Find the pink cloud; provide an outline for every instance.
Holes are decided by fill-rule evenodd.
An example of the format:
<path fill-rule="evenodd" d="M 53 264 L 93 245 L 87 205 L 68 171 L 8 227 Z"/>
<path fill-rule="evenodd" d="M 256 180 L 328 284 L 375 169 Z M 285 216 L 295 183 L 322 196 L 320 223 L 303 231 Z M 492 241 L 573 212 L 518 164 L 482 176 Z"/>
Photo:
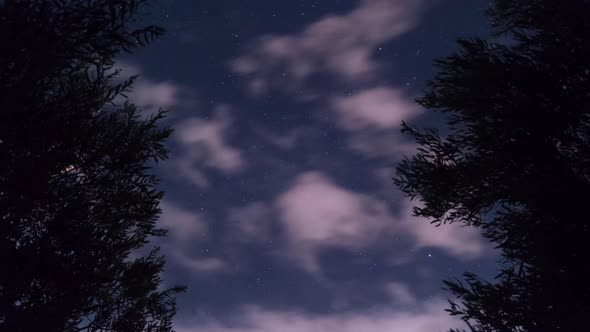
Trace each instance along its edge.
<path fill-rule="evenodd" d="M 404 96 L 402 92 L 396 89 L 387 87 L 378 87 L 364 90 L 351 96 L 339 97 L 334 98 L 331 103 L 338 116 L 340 125 L 345 129 L 354 131 L 364 129 L 368 127 L 379 129 L 399 128 L 403 120 L 408 120 L 418 115 L 422 112 L 421 108 L 410 99 Z"/>
<path fill-rule="evenodd" d="M 448 304 L 441 299 L 434 299 L 413 310 L 397 310 L 390 307 L 361 312 L 343 313 L 316 315 L 294 310 L 288 311 L 270 310 L 255 306 L 247 306 L 228 319 L 218 320 L 207 317 L 192 324 L 186 323 L 177 324 L 175 328 L 178 332 L 194 332 L 198 331 L 209 332 L 321 332 L 329 331 L 350 332 L 381 332 L 385 331 L 406 332 L 429 332 L 446 330 L 450 328 L 462 326 L 462 322 L 457 318 L 449 316 L 444 310 Z"/>
<path fill-rule="evenodd" d="M 397 216 L 393 216 L 386 203 L 374 197 L 349 190 L 335 183 L 331 179 L 319 172 L 306 172 L 297 177 L 289 189 L 276 198 L 276 206 L 280 221 L 285 228 L 288 255 L 307 272 L 321 276 L 321 265 L 317 254 L 324 248 L 355 250 L 371 246 L 382 234 L 388 237 L 401 236 L 411 239 L 413 250 L 425 248 L 436 248 L 462 259 L 473 259 L 484 254 L 484 240 L 477 229 L 451 225 L 435 226 L 411 216 L 410 202 L 402 200 L 402 212 Z M 407 262 L 409 258 L 402 255 L 398 258 Z"/>
<path fill-rule="evenodd" d="M 196 241 L 207 241 L 208 229 L 207 224 L 203 216 L 190 210 L 182 208 L 168 201 L 162 201 L 160 204 L 162 211 L 159 221 L 159 225 L 169 230 L 169 236 L 165 240 L 163 247 L 166 252 L 166 256 L 170 258 L 171 262 L 191 271 L 201 273 L 217 273 L 226 270 L 226 265 L 224 261 L 218 258 L 211 257 L 197 258 L 189 257 L 187 253 L 190 247 L 190 244 Z"/>
<path fill-rule="evenodd" d="M 406 284 L 399 282 L 390 282 L 385 285 L 385 290 L 391 297 L 394 303 L 401 305 L 414 305 L 417 303 L 417 299 Z"/>
<path fill-rule="evenodd" d="M 230 106 L 221 104 L 217 106 L 211 119 L 195 118 L 182 118 L 182 122 L 174 125 L 174 136 L 182 145 L 183 150 L 180 154 L 176 155 L 167 163 L 163 167 L 169 171 L 170 175 L 188 180 L 192 184 L 200 188 L 205 188 L 210 185 L 203 168 L 211 168 L 227 173 L 233 173 L 241 170 L 245 164 L 240 151 L 226 143 L 226 134 L 232 122 L 230 114 Z M 121 71 L 118 79 L 125 79 L 134 75 L 140 75 L 136 81 L 131 92 L 127 93 L 129 100 L 141 108 L 148 115 L 160 108 L 167 109 L 180 105 L 191 106 L 195 103 L 188 89 L 172 82 L 159 82 L 144 76 L 141 68 L 135 64 L 127 61 L 118 61 L 115 67 Z"/>
<path fill-rule="evenodd" d="M 379 157 L 394 158 L 400 154 L 409 154 L 414 153 L 415 145 L 409 142 L 405 142 L 399 130 L 401 122 L 411 120 L 423 113 L 423 109 L 407 96 L 399 88 L 383 87 L 369 88 L 352 95 L 332 98 L 330 103 L 340 127 L 349 132 L 348 145 L 350 149 L 368 157 Z"/>
<path fill-rule="evenodd" d="M 174 262 L 178 264 L 184 268 L 196 273 L 217 273 L 226 272 L 228 268 L 226 262 L 216 257 L 194 258 L 190 257 L 181 251 L 178 250 L 173 252 L 171 256 L 174 260 Z"/>
<path fill-rule="evenodd" d="M 481 256 L 491 250 L 483 239 L 479 229 L 472 227 L 464 227 L 458 223 L 442 225 L 438 227 L 429 223 L 424 219 L 411 216 L 411 209 L 414 204 L 408 202 L 405 206 L 404 211 L 401 213 L 407 217 L 400 221 L 398 226 L 400 230 L 412 236 L 414 240 L 414 248 L 418 249 L 423 248 L 440 248 L 445 250 L 448 254 L 465 259 L 473 259 Z"/>
<path fill-rule="evenodd" d="M 308 25 L 300 32 L 288 35 L 265 35 L 250 46 L 245 53 L 230 63 L 231 69 L 246 78 L 249 92 L 257 96 L 265 94 L 271 89 L 276 89 L 289 93 L 295 98 L 306 101 L 315 100 L 333 111 L 340 128 L 349 131 L 348 146 L 351 150 L 368 157 L 390 156 L 409 151 L 409 146 L 399 138 L 399 126 L 402 121 L 414 118 L 423 111 L 400 89 L 387 86 L 374 86 L 382 80 L 380 64 L 374 55 L 380 46 L 408 32 L 417 24 L 426 4 L 424 0 L 362 0 L 357 7 L 344 14 L 326 16 Z M 313 80 L 319 73 L 345 85 L 363 88 L 353 96 L 336 96 L 313 85 Z"/>
<path fill-rule="evenodd" d="M 163 210 L 159 220 L 160 225 L 168 229 L 175 240 L 185 241 L 199 237 L 205 237 L 208 232 L 207 225 L 203 218 L 200 214 L 194 213 L 193 211 L 181 208 L 167 201 L 162 201 L 159 207 Z"/>
<path fill-rule="evenodd" d="M 346 14 L 340 15 L 330 15 L 311 24 L 298 34 L 281 36 L 271 35 L 264 36 L 243 55 L 234 60 L 230 65 L 233 71 L 250 77 L 250 91 L 256 94 L 262 94 L 271 86 L 280 86 L 289 90 L 302 84 L 313 75 L 319 73 L 334 75 L 351 82 L 363 82 L 374 78 L 378 69 L 378 64 L 371 56 L 379 45 L 405 33 L 414 27 L 420 12 L 422 1 L 416 0 L 363 0 L 358 7 Z M 284 83 L 286 78 L 288 83 Z"/>
<path fill-rule="evenodd" d="M 170 82 L 161 82 L 157 83 L 146 80 L 141 80 L 134 85 L 133 90 L 130 96 L 131 101 L 138 105 L 145 107 L 158 107 L 167 108 L 174 106 L 178 103 L 180 87 Z"/>
<path fill-rule="evenodd" d="M 178 84 L 171 81 L 157 81 L 147 77 L 143 73 L 140 67 L 127 61 L 118 61 L 115 67 L 120 70 L 119 79 L 126 79 L 134 75 L 139 75 L 132 87 L 130 92 L 126 93 L 129 97 L 129 101 L 141 108 L 145 113 L 150 114 L 155 112 L 160 108 L 168 110 L 181 104 L 188 105 L 193 103 L 190 91 L 186 88 Z"/>
<path fill-rule="evenodd" d="M 213 117 L 209 120 L 197 118 L 186 119 L 176 127 L 175 138 L 184 145 L 185 155 L 184 167 L 194 164 L 198 165 L 201 164 L 228 173 L 233 173 L 242 169 L 245 164 L 240 151 L 226 143 L 226 131 L 229 127 L 231 123 L 231 118 L 229 114 L 229 110 L 227 106 L 219 106 L 214 113 Z"/>
<path fill-rule="evenodd" d="M 162 201 L 160 205 L 162 213 L 158 222 L 159 225 L 169 230 L 169 237 L 165 238 L 164 242 L 162 246 L 171 262 L 191 271 L 198 273 L 214 273 L 225 272 L 227 269 L 227 264 L 222 259 L 214 257 L 205 257 L 195 258 L 188 255 L 192 244 L 196 241 L 207 241 L 209 234 L 206 219 L 200 214 L 180 207 L 168 201 Z"/>
<path fill-rule="evenodd" d="M 330 179 L 318 172 L 308 172 L 299 176 L 289 190 L 278 197 L 277 206 L 281 220 L 285 226 L 292 253 L 297 260 L 307 272 L 316 273 L 320 271 L 316 255 L 318 250 L 325 247 L 330 247 L 354 249 L 368 245 L 380 232 L 388 227 L 389 219 L 387 209 L 383 203 L 370 197 L 353 192 L 340 187 L 334 183 Z"/>

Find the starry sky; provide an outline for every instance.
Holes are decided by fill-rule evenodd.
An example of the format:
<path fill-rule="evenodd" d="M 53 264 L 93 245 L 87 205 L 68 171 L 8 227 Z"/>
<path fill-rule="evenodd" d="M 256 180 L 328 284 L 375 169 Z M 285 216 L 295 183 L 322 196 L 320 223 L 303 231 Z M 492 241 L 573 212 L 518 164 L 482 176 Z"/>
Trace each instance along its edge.
<path fill-rule="evenodd" d="M 410 332 L 443 331 L 464 325 L 444 312 L 449 294 L 443 290 L 441 280 L 469 270 L 491 279 L 499 257 L 476 229 L 448 225 L 437 227 L 411 216 L 412 204 L 391 183 L 396 163 L 417 147 L 399 131 L 401 121 L 442 128 L 442 117 L 413 103 L 433 74 L 432 60 L 456 50 L 456 36 L 487 36 L 487 24 L 483 13 L 488 1 L 472 0 L 155 0 L 146 19 L 169 30 L 163 38 L 130 56 L 117 60 L 124 75 L 140 74 L 130 99 L 149 113 L 160 107 L 170 110 L 166 123 L 176 129 L 169 141 L 170 159 L 156 167 L 165 193 L 160 224 L 170 230 L 167 238 L 155 241 L 167 257 L 167 267 L 163 277 L 166 286 L 184 284 L 189 290 L 178 298 L 179 310 L 175 320 L 176 331 L 233 332 L 318 332 L 322 331 L 365 332 Z"/>

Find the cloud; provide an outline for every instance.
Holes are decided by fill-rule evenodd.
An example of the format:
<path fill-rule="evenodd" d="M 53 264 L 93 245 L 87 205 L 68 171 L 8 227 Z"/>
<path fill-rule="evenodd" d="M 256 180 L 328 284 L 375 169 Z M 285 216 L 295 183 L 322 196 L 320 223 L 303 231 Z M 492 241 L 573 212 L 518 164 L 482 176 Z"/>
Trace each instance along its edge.
<path fill-rule="evenodd" d="M 398 236 L 410 239 L 413 249 L 436 248 L 462 259 L 471 259 L 481 256 L 484 252 L 483 238 L 476 228 L 468 227 L 459 227 L 455 224 L 436 227 L 423 220 L 411 216 L 411 203 L 403 199 L 401 212 L 396 216 L 392 215 L 386 203 L 374 197 L 349 190 L 335 183 L 325 175 L 319 172 L 311 171 L 298 176 L 288 190 L 279 195 L 276 201 L 276 206 L 280 222 L 284 225 L 289 255 L 306 271 L 313 274 L 321 274 L 321 267 L 318 256 L 321 250 L 326 248 L 354 250 L 371 246 L 384 234 L 387 238 Z"/>
<path fill-rule="evenodd" d="M 228 213 L 229 231 L 229 236 L 233 241 L 244 242 L 260 242 L 264 241 L 270 237 L 270 223 L 272 215 L 272 208 L 266 204 L 259 202 L 255 202 L 242 207 L 230 209 Z"/>
<path fill-rule="evenodd" d="M 442 225 L 438 227 L 429 223 L 424 219 L 411 216 L 411 204 L 407 203 L 404 209 L 403 215 L 409 216 L 399 221 L 398 227 L 400 230 L 412 236 L 414 243 L 414 248 L 418 249 L 423 248 L 441 248 L 449 254 L 464 259 L 473 259 L 481 256 L 486 253 L 489 249 L 482 237 L 479 229 L 471 226 L 465 227 L 457 223 Z"/>
<path fill-rule="evenodd" d="M 381 74 L 380 63 L 374 55 L 380 46 L 408 32 L 417 25 L 426 4 L 424 0 L 362 0 L 355 9 L 343 14 L 326 16 L 308 25 L 300 32 L 288 35 L 266 35 L 251 44 L 242 55 L 230 62 L 230 69 L 246 78 L 248 91 L 256 96 L 263 95 L 273 89 L 285 92 L 299 100 L 319 102 L 320 108 L 332 111 L 340 128 L 346 131 L 348 147 L 360 155 L 371 158 L 391 157 L 403 153 L 411 152 L 412 146 L 403 141 L 399 132 L 399 126 L 403 120 L 413 119 L 422 113 L 422 109 L 416 105 L 403 89 L 381 84 L 384 79 Z M 292 146 L 293 136 L 270 137 L 279 146 Z M 359 92 L 352 95 L 336 96 L 333 91 L 343 87 L 354 89 Z M 317 85 L 318 77 L 323 78 L 321 85 Z"/>
<path fill-rule="evenodd" d="M 272 86 L 294 91 L 316 74 L 324 74 L 331 75 L 350 82 L 364 82 L 375 78 L 379 66 L 372 56 L 378 46 L 412 29 L 415 25 L 420 12 L 422 1 L 416 0 L 363 0 L 358 7 L 346 14 L 340 15 L 329 15 L 307 26 L 302 32 L 292 35 L 270 35 L 264 36 L 247 50 L 245 54 L 232 61 L 230 66 L 233 71 L 249 77 L 249 89 L 254 94 L 263 94 Z"/>
<path fill-rule="evenodd" d="M 341 128 L 349 132 L 348 143 L 349 148 L 367 157 L 375 158 L 376 157 L 395 158 L 401 154 L 412 154 L 415 149 L 415 144 L 404 141 L 399 129 L 403 121 L 408 121 L 422 114 L 423 109 L 412 100 L 404 94 L 402 90 L 391 87 L 382 86 L 361 90 L 357 93 L 348 96 L 331 98 L 330 107 L 334 112 L 338 123 Z"/>
<path fill-rule="evenodd" d="M 228 106 L 222 105 L 217 107 L 211 120 L 206 120 L 199 118 L 193 118 L 182 120 L 184 121 L 177 126 L 175 138 L 187 148 L 187 152 L 191 157 L 191 159 L 201 161 L 208 166 L 226 172 L 231 173 L 239 170 L 245 165 L 240 151 L 228 145 L 225 141 L 225 132 L 231 123 L 231 119 Z"/>
<path fill-rule="evenodd" d="M 164 165 L 170 175 L 177 178 L 182 178 L 198 188 L 205 188 L 209 186 L 209 181 L 206 175 L 206 169 L 212 169 L 228 174 L 236 173 L 244 169 L 246 164 L 241 151 L 227 143 L 227 132 L 233 122 L 230 113 L 230 107 L 226 105 L 218 105 L 210 119 L 193 117 L 185 118 L 176 124 L 173 136 L 176 141 L 180 143 L 180 151 L 175 152 L 172 159 Z"/>
<path fill-rule="evenodd" d="M 372 242 L 380 232 L 388 226 L 389 218 L 385 205 L 381 202 L 366 196 L 349 191 L 334 184 L 329 178 L 318 172 L 308 172 L 299 176 L 295 181 L 292 187 L 278 198 L 277 205 L 281 220 L 284 224 L 293 254 L 308 272 L 317 273 L 319 268 L 316 256 L 318 250 L 324 247 L 331 247 L 352 249 L 362 247 Z"/>
<path fill-rule="evenodd" d="M 321 332 L 328 331 L 351 332 L 381 332 L 385 331 L 406 332 L 424 332 L 441 331 L 464 325 L 460 320 L 449 315 L 443 310 L 448 306 L 446 302 L 440 299 L 434 299 L 413 310 L 398 310 L 390 308 L 384 308 L 363 312 L 342 313 L 318 315 L 293 310 L 289 311 L 270 310 L 255 306 L 247 306 L 231 317 L 221 320 L 204 317 L 193 324 L 185 323 L 176 324 L 175 329 L 179 332 L 274 332 L 278 331 L 285 332 Z"/>
<path fill-rule="evenodd" d="M 189 89 L 171 81 L 157 81 L 147 77 L 139 66 L 130 62 L 121 60 L 117 62 L 115 68 L 120 70 L 119 79 L 125 79 L 138 74 L 139 76 L 132 86 L 131 91 L 126 93 L 129 98 L 129 101 L 133 103 L 143 110 L 146 114 L 151 114 L 161 108 L 167 110 L 179 105 L 191 105 L 193 102 Z"/>
<path fill-rule="evenodd" d="M 174 262 L 185 268 L 197 273 L 218 273 L 227 271 L 227 264 L 222 260 L 218 258 L 212 257 L 198 258 L 194 258 L 190 257 L 181 251 L 179 250 L 173 252 L 171 256 L 174 258 Z"/>
<path fill-rule="evenodd" d="M 226 270 L 226 264 L 223 260 L 214 257 L 194 258 L 186 255 L 191 249 L 191 245 L 198 241 L 206 241 L 209 234 L 206 220 L 202 215 L 180 207 L 168 201 L 163 201 L 159 203 L 162 211 L 159 221 L 159 225 L 169 230 L 170 236 L 164 239 L 163 247 L 167 257 L 171 258 L 171 262 L 191 271 L 201 273 L 218 273 Z"/>
<path fill-rule="evenodd" d="M 234 173 L 241 170 L 245 164 L 240 151 L 226 143 L 226 133 L 232 122 L 230 106 L 221 103 L 216 108 L 211 119 L 192 117 L 172 117 L 177 122 L 173 126 L 175 130 L 173 136 L 181 145 L 181 153 L 173 156 L 173 158 L 163 166 L 171 175 L 183 178 L 199 188 L 205 188 L 210 185 L 205 172 L 205 168 L 210 168 L 226 173 Z M 128 61 L 119 60 L 115 67 L 121 71 L 118 79 L 122 80 L 134 75 L 139 75 L 133 86 L 132 91 L 127 93 L 130 101 L 134 103 L 143 110 L 143 114 L 151 114 L 161 108 L 169 110 L 176 106 L 195 106 L 195 101 L 190 90 L 171 81 L 158 82 L 145 76 L 139 66 Z M 116 100 L 119 104 L 123 99 Z"/>
<path fill-rule="evenodd" d="M 146 80 L 141 80 L 133 86 L 133 91 L 130 95 L 131 101 L 142 107 L 161 107 L 166 109 L 176 105 L 178 103 L 179 87 L 170 82 L 161 82 L 157 83 Z"/>
<path fill-rule="evenodd" d="M 385 290 L 391 297 L 394 303 L 402 305 L 413 305 L 417 303 L 417 300 L 415 296 L 411 291 L 406 284 L 399 282 L 390 282 L 385 285 Z"/>
<path fill-rule="evenodd" d="M 354 131 L 368 128 L 382 129 L 399 128 L 402 122 L 416 116 L 421 113 L 421 109 L 417 104 L 405 97 L 401 91 L 390 87 L 379 87 L 363 90 L 351 96 L 337 97 L 331 101 L 332 105 L 338 116 L 339 124 L 345 129 Z"/>
<path fill-rule="evenodd" d="M 173 176 L 179 177 L 189 181 L 190 183 L 199 188 L 207 188 L 209 185 L 209 181 L 206 176 L 202 169 L 198 168 L 199 164 L 192 156 L 189 152 L 188 154 L 184 156 L 176 157 L 179 159 L 169 161 L 169 168 Z"/>
<path fill-rule="evenodd" d="M 159 220 L 160 225 L 168 229 L 174 238 L 179 240 L 184 241 L 200 236 L 202 237 L 206 236 L 208 232 L 207 225 L 202 216 L 189 210 L 181 208 L 167 201 L 163 201 L 159 203 L 162 210 L 162 213 Z"/>

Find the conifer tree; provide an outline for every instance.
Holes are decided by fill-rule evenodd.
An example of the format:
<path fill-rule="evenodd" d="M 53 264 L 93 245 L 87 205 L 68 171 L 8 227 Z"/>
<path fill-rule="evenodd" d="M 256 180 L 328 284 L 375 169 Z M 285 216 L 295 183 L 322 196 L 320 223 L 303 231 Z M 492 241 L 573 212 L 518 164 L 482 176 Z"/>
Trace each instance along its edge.
<path fill-rule="evenodd" d="M 146 44 L 164 32 L 157 26 L 141 26 L 140 20 L 147 4 L 146 0 L 2 0 L 0 4 L 0 199 L 0 250 L 3 267 L 0 276 L 0 331 L 172 331 L 171 320 L 176 311 L 175 296 L 182 288 L 162 289 L 160 276 L 165 260 L 155 249 L 141 257 L 129 256 L 140 252 L 150 238 L 164 235 L 166 231 L 156 226 L 162 194 L 157 188 L 158 179 L 150 169 L 153 164 L 168 157 L 164 142 L 171 130 L 160 126 L 161 112 L 146 119 L 135 105 L 127 101 L 115 104 L 132 88 L 134 78 L 119 80 L 114 58 Z"/>
<path fill-rule="evenodd" d="M 590 0 L 493 0 L 487 12 L 494 38 L 488 41 L 478 38 L 459 38 L 459 52 L 435 61 L 438 72 L 418 102 L 426 108 L 446 114 L 447 126 L 440 132 L 432 128 L 420 130 L 404 124 L 403 130 L 413 136 L 419 146 L 418 152 L 398 165 L 398 174 L 394 182 L 410 197 L 422 202 L 413 212 L 436 224 L 456 222 L 480 228 L 485 236 L 496 245 L 502 255 L 500 273 L 493 281 L 485 281 L 467 272 L 463 280 L 453 279 L 444 282 L 458 300 L 451 301 L 450 314 L 460 316 L 472 331 L 583 331 L 588 327 L 586 315 L 590 310 L 590 270 L 584 253 L 590 250 L 590 228 L 586 206 L 590 198 Z"/>

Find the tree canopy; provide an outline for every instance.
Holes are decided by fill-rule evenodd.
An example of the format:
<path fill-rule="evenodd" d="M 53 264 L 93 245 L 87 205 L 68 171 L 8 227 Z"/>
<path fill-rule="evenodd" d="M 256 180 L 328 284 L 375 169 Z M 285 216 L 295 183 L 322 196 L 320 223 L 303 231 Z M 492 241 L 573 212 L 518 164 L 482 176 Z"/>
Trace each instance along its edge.
<path fill-rule="evenodd" d="M 171 131 L 159 125 L 163 112 L 145 118 L 137 107 L 125 99 L 125 93 L 131 89 L 135 77 L 119 80 L 115 64 L 115 57 L 147 44 L 164 32 L 157 26 L 140 26 L 140 20 L 148 2 L 144 0 L 0 0 L 0 161 L 0 248 L 4 268 L 0 276 L 0 331 L 172 331 L 171 320 L 176 311 L 175 296 L 183 288 L 162 289 L 160 276 L 165 261 L 156 248 L 143 256 L 139 254 L 151 237 L 163 236 L 166 231 L 156 226 L 162 194 L 157 188 L 158 179 L 150 170 L 153 164 L 168 157 L 164 142 Z"/>
<path fill-rule="evenodd" d="M 457 222 L 476 227 L 501 250 L 502 257 L 500 273 L 492 282 L 485 281 L 467 272 L 463 280 L 454 279 L 444 282 L 459 302 L 451 301 L 450 314 L 460 316 L 472 331 L 577 331 L 587 326 L 585 314 L 590 312 L 590 271 L 586 266 L 584 253 L 588 252 L 590 235 L 587 205 L 590 198 L 590 29 L 590 2 L 585 0 L 556 1 L 550 0 L 493 0 L 488 11 L 493 37 L 490 41 L 475 37 L 458 39 L 459 51 L 435 62 L 438 72 L 418 101 L 423 107 L 446 114 L 447 125 L 442 132 L 432 128 L 416 129 L 404 123 L 403 130 L 413 136 L 419 147 L 417 153 L 399 164 L 394 182 L 410 197 L 422 202 L 414 210 L 415 215 L 424 217 L 436 224 Z"/>

